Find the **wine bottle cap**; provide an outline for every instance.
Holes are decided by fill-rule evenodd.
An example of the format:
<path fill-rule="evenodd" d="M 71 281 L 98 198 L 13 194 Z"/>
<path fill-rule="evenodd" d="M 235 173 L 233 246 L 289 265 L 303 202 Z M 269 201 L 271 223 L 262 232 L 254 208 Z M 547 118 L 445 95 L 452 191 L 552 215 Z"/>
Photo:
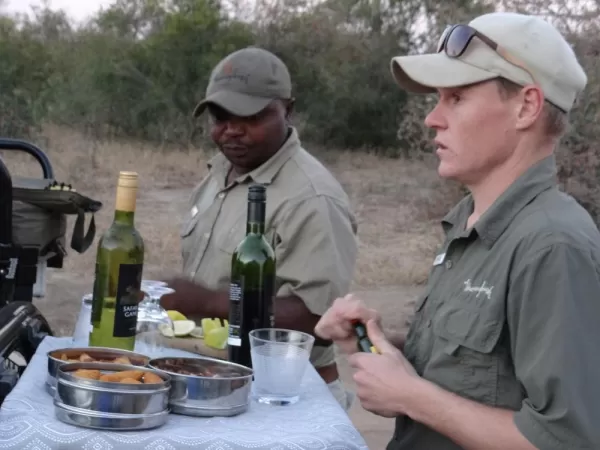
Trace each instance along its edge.
<path fill-rule="evenodd" d="M 248 200 L 251 201 L 266 201 L 266 188 L 264 185 L 258 184 L 253 184 L 249 186 L 248 193 Z"/>
<path fill-rule="evenodd" d="M 138 188 L 138 175 L 136 172 L 128 171 L 120 171 L 119 176 L 118 182 L 118 186 L 130 188 Z"/>

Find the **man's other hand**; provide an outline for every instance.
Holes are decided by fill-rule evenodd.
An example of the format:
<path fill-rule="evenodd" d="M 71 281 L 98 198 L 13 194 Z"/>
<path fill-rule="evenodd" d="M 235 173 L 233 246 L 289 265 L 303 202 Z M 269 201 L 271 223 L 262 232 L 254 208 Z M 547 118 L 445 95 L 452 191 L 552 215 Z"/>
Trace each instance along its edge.
<path fill-rule="evenodd" d="M 325 313 L 321 318 L 315 327 L 315 334 L 320 337 L 327 340 L 332 340 L 340 349 L 344 353 L 348 355 L 352 354 L 358 351 L 356 337 L 352 322 L 357 320 L 366 324 L 369 320 L 373 320 L 379 323 L 381 319 L 379 314 L 373 309 L 367 308 L 363 301 L 352 294 L 349 294 L 344 297 L 336 299 L 333 304 Z"/>

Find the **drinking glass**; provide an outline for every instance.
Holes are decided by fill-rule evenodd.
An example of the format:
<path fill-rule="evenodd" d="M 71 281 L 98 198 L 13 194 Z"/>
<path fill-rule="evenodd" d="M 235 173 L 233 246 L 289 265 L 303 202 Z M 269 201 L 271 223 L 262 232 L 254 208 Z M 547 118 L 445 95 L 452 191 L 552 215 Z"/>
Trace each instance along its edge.
<path fill-rule="evenodd" d="M 141 288 L 144 292 L 146 287 L 146 289 L 151 289 L 157 287 L 167 287 L 167 283 L 163 281 L 153 280 L 143 279 L 141 282 Z"/>
<path fill-rule="evenodd" d="M 89 347 L 89 337 L 92 327 L 91 321 L 92 303 L 93 294 L 89 293 L 82 297 L 80 310 L 77 319 L 72 338 L 72 347 Z"/>
<path fill-rule="evenodd" d="M 254 372 L 253 395 L 258 402 L 274 405 L 287 405 L 296 403 L 300 397 L 301 383 L 308 364 L 311 351 L 315 340 L 314 336 L 299 331 L 275 328 L 255 329 L 249 333 L 251 352 L 252 367 Z"/>
<path fill-rule="evenodd" d="M 164 333 L 171 336 L 173 335 L 173 323 L 166 311 L 160 304 L 160 299 L 164 295 L 176 292 L 172 288 L 155 286 L 151 288 L 146 287 L 144 291 L 146 294 L 143 301 L 139 303 L 138 308 L 135 351 L 145 354 L 154 354 L 158 355 L 165 347 L 165 337 Z M 167 328 L 166 333 L 164 328 Z"/>

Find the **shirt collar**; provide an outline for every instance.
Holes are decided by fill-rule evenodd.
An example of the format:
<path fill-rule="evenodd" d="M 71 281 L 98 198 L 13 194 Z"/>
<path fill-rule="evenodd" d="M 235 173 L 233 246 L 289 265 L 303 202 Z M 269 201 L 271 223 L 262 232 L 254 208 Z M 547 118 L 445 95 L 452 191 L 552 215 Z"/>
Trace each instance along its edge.
<path fill-rule="evenodd" d="M 273 180 L 283 166 L 301 146 L 297 131 L 294 127 L 290 127 L 290 134 L 280 149 L 267 161 L 252 171 L 235 179 L 238 184 L 249 180 L 262 184 L 271 184 Z M 224 180 L 228 173 L 231 167 L 231 163 L 227 160 L 223 154 L 220 152 L 208 161 L 207 165 L 210 171 Z"/>
<path fill-rule="evenodd" d="M 510 224 L 516 215 L 541 193 L 557 185 L 556 176 L 556 161 L 554 155 L 550 155 L 532 166 L 513 183 L 492 205 L 481 217 L 473 227 L 489 249 Z M 459 233 L 464 233 L 467 220 L 474 208 L 473 197 L 469 194 L 456 205 L 442 220 L 442 227 L 447 235 L 452 231 Z"/>

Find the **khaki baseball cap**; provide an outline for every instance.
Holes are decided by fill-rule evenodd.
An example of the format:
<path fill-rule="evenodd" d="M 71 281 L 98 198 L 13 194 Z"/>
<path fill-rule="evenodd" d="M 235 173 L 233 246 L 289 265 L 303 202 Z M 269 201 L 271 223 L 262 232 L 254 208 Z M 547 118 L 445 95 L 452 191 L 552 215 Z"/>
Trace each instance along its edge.
<path fill-rule="evenodd" d="M 403 88 L 414 93 L 433 93 L 438 88 L 457 87 L 501 77 L 505 78 L 519 85 L 536 84 L 541 88 L 547 100 L 566 112 L 570 111 L 577 97 L 587 85 L 587 77 L 571 47 L 555 27 L 539 17 L 507 12 L 496 12 L 480 16 L 469 22 L 470 26 L 497 43 L 514 59 L 512 63 L 476 37 L 472 39 L 464 53 L 458 58 L 449 57 L 444 51 L 439 53 L 393 57 L 391 61 L 391 70 L 395 80 Z M 519 61 L 527 70 L 512 64 Z"/>
<path fill-rule="evenodd" d="M 199 116 L 206 108 L 208 104 L 214 104 L 237 116 L 250 116 L 262 111 L 273 99 L 291 99 L 291 79 L 288 69 L 281 59 L 272 53 L 259 47 L 249 47 L 231 53 L 217 64 L 211 75 L 205 97 L 196 107 L 193 113 L 194 117 Z"/>

